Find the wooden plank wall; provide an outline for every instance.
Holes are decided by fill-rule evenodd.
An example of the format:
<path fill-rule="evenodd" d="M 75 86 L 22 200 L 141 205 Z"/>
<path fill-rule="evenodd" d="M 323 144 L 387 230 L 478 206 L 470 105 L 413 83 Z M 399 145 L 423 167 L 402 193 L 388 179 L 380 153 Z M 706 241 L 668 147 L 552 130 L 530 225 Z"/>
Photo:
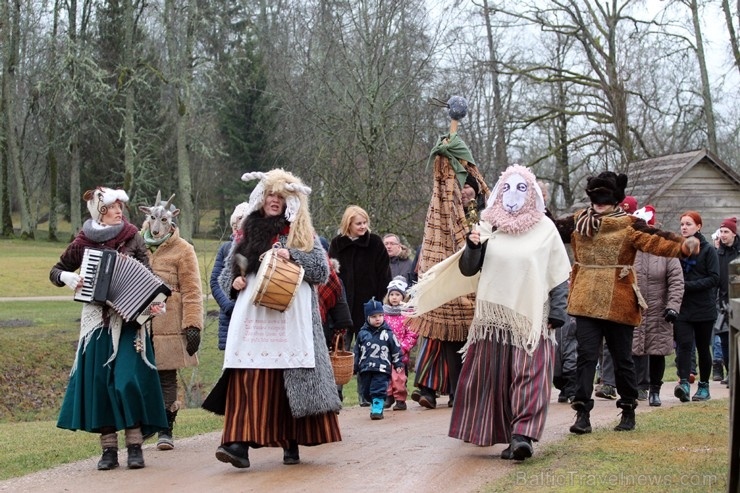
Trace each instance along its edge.
<path fill-rule="evenodd" d="M 740 220 L 740 189 L 722 173 L 717 168 L 706 162 L 700 162 L 674 183 L 653 203 L 656 209 L 657 220 L 662 224 L 660 228 L 679 233 L 680 215 L 687 210 L 694 210 L 700 213 L 703 220 L 702 234 L 709 240 L 712 233 L 717 229 L 724 218 L 734 216 Z"/>

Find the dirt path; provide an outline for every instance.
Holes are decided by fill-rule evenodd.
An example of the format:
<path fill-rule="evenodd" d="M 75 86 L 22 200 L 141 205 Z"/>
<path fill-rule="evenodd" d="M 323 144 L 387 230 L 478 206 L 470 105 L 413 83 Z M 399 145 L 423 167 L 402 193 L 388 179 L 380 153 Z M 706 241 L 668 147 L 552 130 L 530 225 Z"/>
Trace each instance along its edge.
<path fill-rule="evenodd" d="M 251 468 L 242 470 L 217 461 L 214 455 L 221 434 L 213 433 L 176 441 L 175 451 L 161 452 L 148 443 L 144 451 L 147 467 L 141 470 L 128 470 L 124 466 L 112 471 L 100 472 L 95 470 L 98 457 L 13 479 L 0 482 L 0 492 L 140 492 L 145 484 L 154 491 L 183 493 L 208 491 L 229 492 L 337 492 L 366 490 L 405 491 L 436 489 L 459 492 L 479 491 L 483 486 L 515 469 L 518 463 L 500 460 L 498 456 L 505 446 L 479 447 L 447 437 L 450 413 L 442 397 L 437 410 L 426 410 L 411 402 L 407 411 L 387 411 L 383 421 L 370 421 L 367 408 L 356 407 L 343 410 L 339 416 L 343 439 L 340 443 L 300 449 L 301 465 L 289 466 L 282 465 L 282 450 L 273 448 L 250 450 Z M 553 443 L 567 435 L 575 415 L 568 405 L 556 403 L 554 394 L 542 443 Z M 614 401 L 597 399 L 591 422 L 596 427 L 613 427 L 619 414 Z M 672 396 L 673 382 L 663 386 L 663 407 L 678 405 L 678 401 Z M 712 382 L 710 388 L 713 398 L 728 398 L 726 386 Z M 641 403 L 637 410 L 639 428 L 639 415 L 656 409 Z M 534 461 L 541 445 L 536 443 Z M 125 464 L 125 452 L 118 457 Z"/>

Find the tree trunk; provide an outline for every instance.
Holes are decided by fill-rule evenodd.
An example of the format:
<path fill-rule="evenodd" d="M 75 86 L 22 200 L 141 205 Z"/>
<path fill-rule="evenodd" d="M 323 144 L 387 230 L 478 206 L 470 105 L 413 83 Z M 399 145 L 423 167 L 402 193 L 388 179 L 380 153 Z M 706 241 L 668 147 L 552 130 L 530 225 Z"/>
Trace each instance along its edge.
<path fill-rule="evenodd" d="M 494 159 L 493 176 L 499 176 L 506 168 L 508 164 L 506 141 L 506 131 L 505 118 L 499 78 L 500 74 L 499 69 L 499 62 L 496 48 L 494 42 L 488 0 L 483 0 L 483 6 L 489 55 L 490 71 L 493 83 L 495 131 Z"/>
<path fill-rule="evenodd" d="M 0 139 L 0 236 L 9 238 L 14 236 L 14 231 L 12 221 L 9 194 L 8 178 L 8 166 L 7 151 L 6 147 L 3 143 L 4 139 Z M 2 104 L 0 101 L 0 114 L 2 114 Z"/>
<path fill-rule="evenodd" d="M 135 181 L 136 177 L 134 144 L 136 131 L 134 118 L 135 106 L 135 100 L 133 79 L 134 75 L 134 38 L 135 20 L 132 0 L 123 0 L 124 8 L 123 12 L 124 34 L 125 41 L 122 56 L 122 69 L 125 73 L 120 78 L 123 84 L 122 91 L 124 99 L 123 129 L 124 151 L 124 172 L 123 189 L 128 192 L 129 197 L 133 197 L 135 190 Z"/>
<path fill-rule="evenodd" d="M 708 147 L 711 152 L 717 154 L 717 137 L 710 82 L 708 74 L 703 42 L 703 38 L 699 16 L 699 9 L 697 0 L 690 0 L 690 6 L 696 41 L 696 53 L 699 65 L 702 84 L 702 95 L 704 107 L 704 115 L 707 127 L 707 133 Z"/>
<path fill-rule="evenodd" d="M 21 1 L 3 0 L 3 14 L 0 22 L 5 26 L 0 29 L 2 45 L 6 47 L 6 57 L 3 64 L 4 69 L 3 84 L 5 134 L 7 149 L 7 158 L 14 171 L 16 192 L 20 209 L 21 232 L 20 239 L 34 239 L 35 228 L 32 221 L 30 203 L 23 166 L 21 160 L 20 146 L 16 130 L 15 114 L 16 90 L 16 74 L 19 52 Z"/>
<path fill-rule="evenodd" d="M 183 20 L 184 29 L 177 29 L 177 22 L 165 22 L 166 28 L 166 35 L 170 72 L 169 77 L 172 97 L 171 110 L 176 136 L 178 195 L 176 202 L 181 211 L 179 227 L 181 237 L 187 241 L 192 241 L 194 218 L 194 211 L 192 195 L 191 170 L 189 156 L 189 137 L 187 129 L 190 116 L 190 82 L 192 78 L 191 64 L 194 39 L 195 24 L 197 17 L 197 9 L 195 0 L 189 0 L 183 15 L 177 15 L 176 18 Z M 177 3 L 173 0 L 167 0 L 165 6 L 165 18 L 173 19 Z"/>
<path fill-rule="evenodd" d="M 47 162 L 50 180 L 49 201 L 48 241 L 58 241 L 58 224 L 57 220 L 58 190 L 58 164 L 55 147 L 52 145 L 56 136 L 56 120 L 50 117 L 47 126 Z M 59 0 L 55 0 L 54 5 L 52 36 L 52 40 L 56 40 L 57 36 L 59 19 Z M 56 43 L 51 43 L 49 62 L 52 68 L 56 71 Z"/>
<path fill-rule="evenodd" d="M 733 20 L 731 9 L 729 4 L 729 0 L 722 0 L 722 8 L 724 12 L 727 27 L 729 34 L 731 49 L 733 56 L 734 62 L 739 72 L 740 70 L 740 47 L 738 44 L 737 34 Z M 738 15 L 740 18 L 740 0 L 738 0 Z"/>

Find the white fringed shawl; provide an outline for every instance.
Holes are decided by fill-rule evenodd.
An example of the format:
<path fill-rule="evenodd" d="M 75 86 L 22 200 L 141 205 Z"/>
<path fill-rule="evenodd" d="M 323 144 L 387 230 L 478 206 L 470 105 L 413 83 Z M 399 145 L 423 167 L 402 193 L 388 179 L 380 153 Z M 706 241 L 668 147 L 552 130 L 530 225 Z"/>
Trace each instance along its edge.
<path fill-rule="evenodd" d="M 80 354 L 84 353 L 97 328 L 104 330 L 104 316 L 103 312 L 106 308 L 102 305 L 97 303 L 84 303 L 82 308 L 81 315 L 80 333 L 78 341 L 78 346 L 70 373 L 71 377 L 76 371 Z M 108 329 L 111 334 L 113 350 L 111 355 L 104 365 L 107 365 L 116 359 L 118 350 L 123 320 L 115 311 L 109 310 L 109 320 Z M 142 343 L 141 357 L 147 366 L 153 369 L 157 369 L 148 359 L 146 355 L 146 347 L 147 341 L 145 325 L 140 325 L 138 336 Z"/>
<path fill-rule="evenodd" d="M 497 231 L 493 232 L 490 224 L 482 222 L 480 226 L 481 242 L 488 241 L 481 271 L 472 277 L 466 277 L 461 274 L 458 265 L 463 249 L 430 269 L 412 289 L 407 316 L 418 316 L 455 298 L 476 291 L 476 311 L 466 346 L 483 339 L 496 336 L 498 340 L 506 340 L 531 354 L 536 348 L 542 336 L 548 336 L 547 325 L 549 291 L 569 278 L 570 265 L 565 248 L 553 223 L 547 218 L 543 218 L 523 234 L 513 235 Z"/>

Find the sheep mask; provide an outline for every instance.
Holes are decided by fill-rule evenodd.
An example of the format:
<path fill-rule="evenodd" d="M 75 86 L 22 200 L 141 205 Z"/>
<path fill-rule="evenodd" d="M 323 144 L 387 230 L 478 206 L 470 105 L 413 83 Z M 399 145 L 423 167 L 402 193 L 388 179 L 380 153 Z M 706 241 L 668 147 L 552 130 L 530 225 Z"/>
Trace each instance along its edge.
<path fill-rule="evenodd" d="M 487 202 L 485 210 L 481 213 L 481 217 L 503 232 L 515 235 L 524 233 L 544 217 L 545 207 L 543 195 L 534 175 L 527 167 L 516 164 L 510 166 L 502 173 Z"/>
<path fill-rule="evenodd" d="M 284 197 L 286 202 L 284 216 L 291 225 L 286 247 L 290 247 L 308 251 L 313 247 L 314 231 L 309 211 L 308 196 L 311 192 L 311 188 L 307 186 L 295 175 L 280 168 L 265 172 L 248 172 L 243 174 L 241 179 L 246 182 L 260 180 L 250 195 L 247 208 L 244 214 L 245 218 L 255 211 L 262 209 L 267 194 L 274 193 Z"/>

